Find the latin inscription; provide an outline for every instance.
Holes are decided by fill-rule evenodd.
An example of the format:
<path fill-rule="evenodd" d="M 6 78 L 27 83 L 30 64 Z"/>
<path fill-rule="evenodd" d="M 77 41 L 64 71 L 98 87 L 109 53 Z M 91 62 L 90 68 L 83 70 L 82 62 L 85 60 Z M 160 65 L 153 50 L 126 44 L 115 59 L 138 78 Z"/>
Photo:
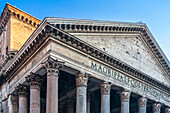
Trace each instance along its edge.
<path fill-rule="evenodd" d="M 130 86 L 130 87 L 139 89 L 159 99 L 160 98 L 161 98 L 167 101 L 170 101 L 169 98 L 170 100 L 170 96 L 169 96 L 166 94 L 160 91 L 156 90 L 156 89 L 151 87 L 146 84 L 136 80 L 127 76 L 116 71 L 111 69 L 108 67 L 103 66 L 95 63 L 93 62 L 91 62 L 91 66 L 90 67 L 95 70 L 102 73 L 107 76 L 110 77 L 111 77 L 116 80 L 123 83 L 124 84 Z"/>

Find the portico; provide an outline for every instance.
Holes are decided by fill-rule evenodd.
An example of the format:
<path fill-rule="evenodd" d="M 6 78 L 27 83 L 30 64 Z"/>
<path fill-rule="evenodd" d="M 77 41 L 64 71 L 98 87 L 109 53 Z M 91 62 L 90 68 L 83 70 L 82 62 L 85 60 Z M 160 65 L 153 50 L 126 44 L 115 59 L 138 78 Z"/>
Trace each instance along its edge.
<path fill-rule="evenodd" d="M 160 52 L 158 47 L 149 33 L 146 26 L 138 24 L 132 24 L 119 23 L 119 25 L 115 23 L 84 20 L 76 20 L 52 18 L 46 18 L 33 33 L 11 61 L 3 67 L 3 75 L 0 79 L 4 80 L 1 84 L 2 99 L 1 104 L 1 112 L 12 113 L 83 113 L 169 113 L 170 109 L 170 89 L 169 68 L 165 56 Z M 17 102 L 13 102 L 13 97 Z M 7 109 L 8 106 L 11 109 Z"/>

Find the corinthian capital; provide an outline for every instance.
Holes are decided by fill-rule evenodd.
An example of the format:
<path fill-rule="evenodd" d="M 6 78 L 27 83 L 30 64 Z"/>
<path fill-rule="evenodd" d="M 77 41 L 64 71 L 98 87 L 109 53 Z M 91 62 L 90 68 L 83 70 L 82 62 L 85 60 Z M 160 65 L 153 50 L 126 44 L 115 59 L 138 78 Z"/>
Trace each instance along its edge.
<path fill-rule="evenodd" d="M 130 92 L 128 91 L 123 91 L 120 93 L 121 101 L 124 102 L 129 102 L 130 96 Z"/>
<path fill-rule="evenodd" d="M 28 91 L 28 87 L 25 85 L 19 84 L 16 88 L 18 92 L 18 94 L 21 98 L 21 96 L 25 96 L 29 93 L 27 93 Z"/>
<path fill-rule="evenodd" d="M 147 105 L 147 99 L 145 97 L 141 97 L 138 101 L 138 105 L 141 107 L 146 107 Z"/>
<path fill-rule="evenodd" d="M 159 103 L 154 103 L 153 107 L 153 111 L 156 112 L 160 112 L 161 108 L 162 105 Z"/>
<path fill-rule="evenodd" d="M 110 95 L 110 92 L 111 86 L 108 82 L 104 82 L 101 86 L 101 94 L 104 95 Z"/>
<path fill-rule="evenodd" d="M 29 76 L 27 78 L 26 76 L 26 81 L 29 83 L 31 88 L 37 88 L 39 89 L 39 87 L 43 81 L 43 79 L 44 78 L 40 77 L 41 76 L 31 72 Z M 38 87 L 36 87 L 36 86 L 37 86 Z"/>
<path fill-rule="evenodd" d="M 64 64 L 64 62 L 59 61 L 56 59 L 51 58 L 53 57 L 48 57 L 47 61 L 46 61 L 41 64 L 45 65 L 43 66 L 46 67 L 47 71 L 47 75 L 54 75 L 58 76 L 59 71 L 60 69 Z"/>
<path fill-rule="evenodd" d="M 76 85 L 77 87 L 82 86 L 87 86 L 88 79 L 88 75 L 86 74 L 79 73 L 76 77 Z"/>
<path fill-rule="evenodd" d="M 170 113 L 170 107 L 169 107 L 165 109 L 165 113 Z"/>

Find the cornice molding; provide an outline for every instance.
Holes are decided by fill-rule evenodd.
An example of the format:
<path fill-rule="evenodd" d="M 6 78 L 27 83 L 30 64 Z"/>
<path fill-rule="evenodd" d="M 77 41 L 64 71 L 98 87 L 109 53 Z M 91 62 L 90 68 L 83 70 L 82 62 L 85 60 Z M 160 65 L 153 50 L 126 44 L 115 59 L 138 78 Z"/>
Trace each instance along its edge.
<path fill-rule="evenodd" d="M 64 43 L 91 56 L 114 67 L 131 75 L 137 78 L 166 92 L 168 93 L 166 94 L 170 94 L 170 87 L 149 76 L 134 68 L 107 54 L 100 50 L 81 40 L 72 35 L 68 34 L 68 33 L 53 26 L 49 24 L 44 20 L 43 24 L 44 23 L 46 25 L 39 33 L 30 43 L 27 43 L 30 45 L 25 45 L 26 48 L 24 50 L 13 62 L 11 66 L 9 66 L 8 70 L 5 70 L 4 76 L 8 79 L 24 62 L 28 59 L 41 44 L 43 44 L 48 37 L 52 37 L 63 43 Z M 144 30 L 142 29 L 137 29 L 140 30 Z M 42 29 L 41 28 L 37 28 L 40 29 Z M 41 27 L 41 25 L 39 26 Z"/>

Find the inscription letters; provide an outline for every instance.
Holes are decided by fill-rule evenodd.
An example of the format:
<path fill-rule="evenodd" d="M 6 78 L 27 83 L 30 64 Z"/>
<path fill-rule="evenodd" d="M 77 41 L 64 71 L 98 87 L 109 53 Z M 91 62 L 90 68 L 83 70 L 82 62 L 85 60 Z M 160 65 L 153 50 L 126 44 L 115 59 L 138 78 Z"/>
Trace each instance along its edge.
<path fill-rule="evenodd" d="M 165 99 L 163 100 L 169 101 L 170 97 L 170 96 L 160 91 L 156 90 L 157 89 L 150 87 L 152 86 L 149 86 L 146 84 L 129 77 L 126 75 L 120 73 L 116 71 L 111 69 L 108 67 L 103 66 L 99 64 L 97 64 L 93 62 L 91 62 L 91 66 L 89 66 L 93 69 L 98 71 L 99 72 L 100 72 L 109 77 L 111 77 L 116 80 L 123 83 L 124 84 L 130 86 L 130 87 L 139 89 L 159 99 L 160 98 Z"/>

